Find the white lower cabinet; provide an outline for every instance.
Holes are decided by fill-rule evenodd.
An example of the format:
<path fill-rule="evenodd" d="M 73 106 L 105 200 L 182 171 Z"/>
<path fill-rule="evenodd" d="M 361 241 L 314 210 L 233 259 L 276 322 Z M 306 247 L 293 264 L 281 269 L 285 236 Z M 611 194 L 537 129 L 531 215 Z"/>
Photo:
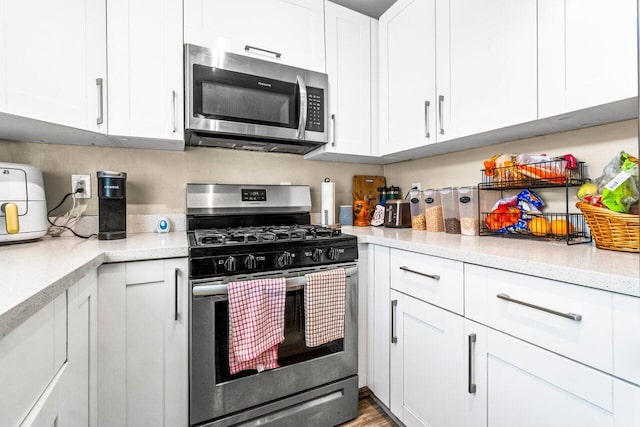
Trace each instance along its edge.
<path fill-rule="evenodd" d="M 185 258 L 102 265 L 99 270 L 99 313 L 98 350 L 99 408 L 98 419 L 100 426 L 159 426 L 176 427 L 188 425 L 188 263 Z"/>
<path fill-rule="evenodd" d="M 97 321 L 97 303 L 96 298 L 97 272 L 93 270 L 71 286 L 54 300 L 23 323 L 0 341 L 0 426 L 53 426 L 76 427 L 97 426 L 97 370 L 96 357 Z"/>
<path fill-rule="evenodd" d="M 391 294 L 392 313 L 391 348 L 391 410 L 406 426 L 461 426 L 464 422 L 464 393 L 463 343 L 461 339 L 463 332 L 464 318 L 396 291 L 392 289 Z"/>
<path fill-rule="evenodd" d="M 629 384 L 596 370 L 471 321 L 467 320 L 465 324 L 465 343 L 468 366 L 468 379 L 470 387 L 466 394 L 465 426 L 488 426 L 497 427 L 518 425 L 522 427 L 555 426 L 592 426 L 596 427 L 613 426 L 637 426 L 640 422 L 640 387 Z"/>

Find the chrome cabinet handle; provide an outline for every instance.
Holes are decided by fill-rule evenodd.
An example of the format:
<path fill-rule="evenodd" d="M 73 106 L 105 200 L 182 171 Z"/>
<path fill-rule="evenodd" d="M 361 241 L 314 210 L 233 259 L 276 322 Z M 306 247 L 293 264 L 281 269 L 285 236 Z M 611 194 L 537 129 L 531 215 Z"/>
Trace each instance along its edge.
<path fill-rule="evenodd" d="M 174 320 L 177 321 L 179 316 L 178 301 L 178 284 L 179 268 L 175 268 L 174 273 L 174 310 Z"/>
<path fill-rule="evenodd" d="M 425 101 L 424 104 L 425 124 L 425 136 L 426 138 L 430 138 L 429 125 L 429 115 L 430 101 Z"/>
<path fill-rule="evenodd" d="M 103 115 L 104 117 L 103 110 L 103 79 L 101 78 L 97 78 L 96 83 L 98 91 L 98 116 L 96 120 L 97 125 L 103 124 Z"/>
<path fill-rule="evenodd" d="M 440 95 L 438 99 L 439 103 L 438 111 L 439 119 L 440 134 L 443 135 L 445 134 L 443 123 L 443 112 L 444 96 Z"/>
<path fill-rule="evenodd" d="M 336 121 L 335 114 L 331 114 L 332 126 L 332 134 L 333 132 L 332 138 L 333 138 L 332 142 L 332 146 L 335 146 L 336 142 Z"/>
<path fill-rule="evenodd" d="M 473 377 L 474 355 L 475 345 L 477 337 L 475 333 L 473 333 L 468 336 L 468 394 L 476 394 L 476 385 L 473 381 Z"/>
<path fill-rule="evenodd" d="M 397 344 L 396 327 L 396 314 L 398 301 L 396 300 L 392 300 L 391 303 L 391 343 L 395 344 L 396 342 Z"/>
<path fill-rule="evenodd" d="M 430 278 L 436 280 L 440 280 L 440 276 L 435 274 L 433 275 L 413 270 L 405 266 L 400 266 L 399 269 L 405 271 L 419 275 Z"/>
<path fill-rule="evenodd" d="M 565 313 L 554 310 L 536 305 L 526 302 L 511 298 L 508 294 L 501 293 L 496 295 L 497 298 L 501 299 L 521 305 L 536 309 L 541 311 L 572 320 L 577 321 L 581 321 L 583 317 L 579 314 L 571 313 Z"/>
<path fill-rule="evenodd" d="M 278 52 L 273 51 L 257 47 L 248 45 L 245 45 L 245 46 L 244 50 L 248 52 L 251 50 L 255 50 L 261 52 L 267 53 L 272 55 L 276 58 L 281 58 L 282 54 Z"/>
<path fill-rule="evenodd" d="M 177 130 L 177 125 L 176 120 L 177 116 L 176 109 L 176 101 L 177 95 L 175 90 L 172 90 L 172 131 L 174 134 Z"/>
<path fill-rule="evenodd" d="M 298 85 L 300 89 L 300 114 L 298 127 L 297 134 L 297 139 L 304 139 L 305 130 L 307 119 L 307 92 L 305 83 L 303 78 L 299 74 L 296 79 Z"/>

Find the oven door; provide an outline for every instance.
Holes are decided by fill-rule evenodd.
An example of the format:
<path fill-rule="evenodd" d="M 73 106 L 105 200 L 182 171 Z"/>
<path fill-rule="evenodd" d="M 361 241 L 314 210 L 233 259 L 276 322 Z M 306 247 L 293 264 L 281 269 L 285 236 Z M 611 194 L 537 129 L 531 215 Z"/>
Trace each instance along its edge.
<path fill-rule="evenodd" d="M 325 128 L 327 75 L 230 53 L 223 53 L 193 45 L 186 45 L 186 116 L 187 129 L 202 134 L 210 133 L 222 136 L 245 136 L 249 138 L 327 142 Z"/>
<path fill-rule="evenodd" d="M 252 371 L 243 371 L 234 375 L 229 374 L 228 357 L 228 304 L 226 295 L 204 296 L 202 289 L 214 288 L 218 281 L 192 283 L 194 295 L 192 299 L 190 349 L 190 421 L 192 425 L 215 419 L 239 411 L 260 405 L 355 375 L 357 371 L 357 267 L 355 263 L 317 268 L 300 269 L 248 276 L 227 277 L 224 281 L 245 280 L 260 277 L 289 277 L 303 276 L 308 273 L 340 267 L 347 269 L 345 320 L 345 337 L 318 347 L 309 348 L 304 345 L 304 287 L 288 287 L 285 306 L 285 341 L 279 345 L 279 368 L 262 372 Z"/>

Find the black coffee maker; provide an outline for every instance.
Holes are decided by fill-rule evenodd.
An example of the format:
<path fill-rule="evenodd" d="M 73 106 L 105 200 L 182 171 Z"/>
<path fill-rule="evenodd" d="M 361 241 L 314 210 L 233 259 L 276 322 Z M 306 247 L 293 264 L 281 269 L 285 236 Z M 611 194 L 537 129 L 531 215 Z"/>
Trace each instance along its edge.
<path fill-rule="evenodd" d="M 126 182 L 127 174 L 124 172 L 97 171 L 98 187 L 99 219 L 99 227 L 98 238 L 101 240 L 109 240 L 126 238 Z"/>

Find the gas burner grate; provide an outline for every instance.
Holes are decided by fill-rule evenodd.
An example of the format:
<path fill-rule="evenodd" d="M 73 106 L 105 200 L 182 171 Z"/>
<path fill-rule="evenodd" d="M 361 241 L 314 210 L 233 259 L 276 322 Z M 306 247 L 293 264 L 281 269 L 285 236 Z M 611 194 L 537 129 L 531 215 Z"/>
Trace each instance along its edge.
<path fill-rule="evenodd" d="M 256 243 L 266 243 L 288 241 L 300 241 L 318 239 L 329 239 L 337 237 L 341 235 L 340 230 L 316 225 L 293 225 L 291 226 L 244 227 L 221 229 L 199 229 L 194 231 L 195 241 L 197 245 L 209 245 L 213 246 L 230 245 L 238 245 Z"/>

